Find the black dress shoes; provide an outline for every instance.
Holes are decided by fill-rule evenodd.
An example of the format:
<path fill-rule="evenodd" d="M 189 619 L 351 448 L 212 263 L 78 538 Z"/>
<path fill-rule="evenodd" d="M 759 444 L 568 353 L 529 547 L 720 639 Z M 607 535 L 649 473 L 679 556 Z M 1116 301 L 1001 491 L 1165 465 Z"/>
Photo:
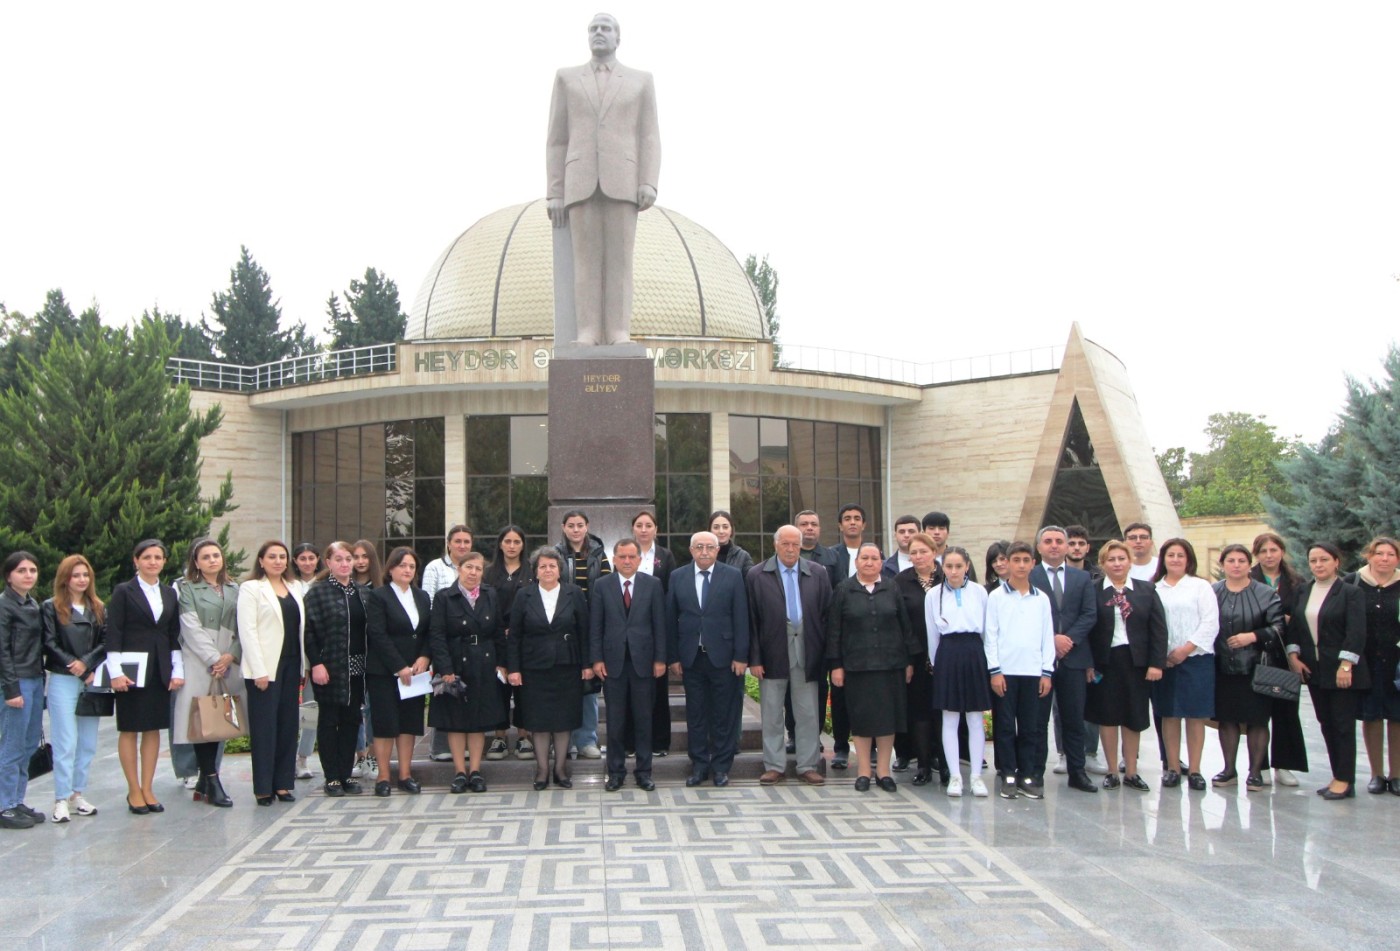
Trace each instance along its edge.
<path fill-rule="evenodd" d="M 1190 790 L 1195 791 L 1204 791 L 1207 787 L 1206 781 L 1202 774 L 1198 773 L 1190 773 L 1187 779 Z"/>
<path fill-rule="evenodd" d="M 148 806 L 144 804 L 138 805 L 132 805 L 128 797 L 127 801 L 129 812 L 134 815 L 147 815 L 150 811 Z"/>
<path fill-rule="evenodd" d="M 843 753 L 834 753 L 831 765 L 833 769 L 842 770 L 846 769 L 848 765 L 848 755 Z"/>
<path fill-rule="evenodd" d="M 536 778 L 533 782 L 533 789 L 536 791 L 542 791 L 548 788 L 549 782 L 548 776 L 541 778 Z"/>
<path fill-rule="evenodd" d="M 220 779 L 217 774 L 212 774 L 205 779 L 204 797 L 205 802 L 210 805 L 223 808 L 230 808 L 234 804 L 222 786 Z M 162 811 L 152 807 L 153 812 Z"/>
<path fill-rule="evenodd" d="M 1236 771 L 1232 770 L 1224 770 L 1211 778 L 1212 785 L 1221 787 L 1232 786 L 1236 785 L 1238 781 L 1238 776 Z"/>
<path fill-rule="evenodd" d="M 334 798 L 339 798 L 345 796 L 343 785 L 340 781 L 329 781 L 324 784 L 324 792 L 327 797 Z"/>
<path fill-rule="evenodd" d="M 688 776 L 685 782 L 686 787 L 695 787 L 703 784 L 708 777 L 708 772 L 703 770 L 695 772 Z"/>
<path fill-rule="evenodd" d="M 716 772 L 713 776 L 713 784 L 717 787 L 724 787 L 729 785 L 730 781 L 729 776 L 727 772 Z"/>
<path fill-rule="evenodd" d="M 616 775 L 610 775 L 605 782 L 604 789 L 607 792 L 615 792 L 620 790 L 623 785 L 623 777 Z"/>
<path fill-rule="evenodd" d="M 453 794 L 462 794 L 466 792 L 468 787 L 468 776 L 464 773 L 457 773 L 454 777 L 449 787 L 449 792 Z"/>
<path fill-rule="evenodd" d="M 1336 801 L 1346 799 L 1350 799 L 1355 797 L 1355 783 L 1349 785 L 1344 792 L 1335 792 L 1329 788 L 1323 791 L 1321 795 L 1322 799 L 1329 801 Z"/>
<path fill-rule="evenodd" d="M 636 783 L 639 788 L 646 792 L 653 792 L 657 787 L 652 779 L 649 775 L 647 776 L 640 776 L 636 777 Z"/>
<path fill-rule="evenodd" d="M 1400 777 L 1394 777 L 1389 780 L 1388 788 L 1391 795 L 1400 796 Z"/>
<path fill-rule="evenodd" d="M 375 782 L 373 793 L 376 797 L 385 798 L 391 796 L 392 790 L 392 786 L 389 781 L 385 780 Z"/>
<path fill-rule="evenodd" d="M 295 795 L 289 791 L 282 791 L 275 794 L 277 802 L 290 803 L 297 801 Z"/>
<path fill-rule="evenodd" d="M 871 781 L 870 777 L 864 776 L 859 776 L 855 781 L 854 787 L 857 792 L 865 792 L 869 791 L 871 785 Z"/>
<path fill-rule="evenodd" d="M 472 793 L 484 793 L 488 790 L 484 779 L 479 771 L 473 771 L 468 779 L 468 787 Z"/>
<path fill-rule="evenodd" d="M 912 781 L 913 785 L 920 786 L 930 783 L 932 779 L 932 774 L 931 769 L 921 768 L 916 771 L 914 779 Z"/>
<path fill-rule="evenodd" d="M 572 789 L 572 780 L 566 777 L 561 777 L 556 771 L 553 775 L 553 784 L 561 788 Z"/>
<path fill-rule="evenodd" d="M 1098 789 L 1086 771 L 1080 770 L 1068 775 L 1068 787 L 1082 792 L 1093 793 L 1097 793 Z"/>
<path fill-rule="evenodd" d="M 1106 775 L 1102 783 L 1103 788 L 1108 789 L 1117 789 L 1123 784 L 1117 775 L 1111 773 Z"/>
<path fill-rule="evenodd" d="M 343 780 L 342 787 L 346 795 L 360 795 L 364 791 L 361 785 L 358 781 L 352 780 Z"/>
<path fill-rule="evenodd" d="M 1387 792 L 1389 784 L 1387 778 L 1373 776 L 1368 783 L 1367 790 L 1369 794 L 1376 795 L 1383 794 Z"/>
<path fill-rule="evenodd" d="M 891 767 L 893 771 L 904 772 L 908 770 L 908 758 L 896 757 Z"/>
<path fill-rule="evenodd" d="M 415 779 L 411 777 L 398 780 L 398 787 L 404 791 L 413 794 L 417 794 L 421 793 L 421 784 Z"/>
<path fill-rule="evenodd" d="M 1140 775 L 1135 774 L 1130 776 L 1125 776 L 1122 781 L 1123 786 L 1137 791 L 1144 792 L 1150 791 L 1150 787 L 1146 781 L 1142 779 Z"/>
<path fill-rule="evenodd" d="M 892 793 L 897 791 L 897 784 L 892 776 L 879 777 L 877 783 L 881 790 Z"/>
<path fill-rule="evenodd" d="M 1181 781 L 1181 775 L 1178 771 L 1168 770 L 1162 775 L 1162 784 L 1163 788 L 1175 788 L 1179 786 Z"/>

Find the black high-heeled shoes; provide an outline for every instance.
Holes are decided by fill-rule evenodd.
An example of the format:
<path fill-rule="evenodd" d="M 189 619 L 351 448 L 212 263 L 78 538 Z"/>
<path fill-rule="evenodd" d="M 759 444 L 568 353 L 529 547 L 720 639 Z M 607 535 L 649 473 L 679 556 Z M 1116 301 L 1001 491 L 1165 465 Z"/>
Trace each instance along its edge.
<path fill-rule="evenodd" d="M 127 801 L 129 812 L 134 815 L 147 815 L 150 811 L 149 807 L 144 804 L 138 806 L 131 804 L 129 797 L 128 796 Z"/>
<path fill-rule="evenodd" d="M 543 778 L 536 778 L 533 783 L 533 787 L 535 791 L 544 791 L 549 785 L 549 778 L 547 776 Z"/>
<path fill-rule="evenodd" d="M 553 775 L 553 783 L 560 788 L 568 789 L 572 788 L 572 783 L 570 779 L 565 777 L 561 777 L 556 770 Z"/>

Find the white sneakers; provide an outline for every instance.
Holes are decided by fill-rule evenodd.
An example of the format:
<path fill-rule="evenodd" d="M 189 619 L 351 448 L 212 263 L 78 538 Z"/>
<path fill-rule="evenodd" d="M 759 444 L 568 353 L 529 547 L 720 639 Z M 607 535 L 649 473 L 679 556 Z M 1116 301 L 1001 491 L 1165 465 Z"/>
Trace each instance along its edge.
<path fill-rule="evenodd" d="M 980 775 L 973 774 L 969 783 L 972 796 L 979 798 L 986 798 L 989 794 L 988 788 Z M 956 774 L 951 777 L 947 786 L 946 794 L 951 798 L 961 798 L 964 793 L 964 787 L 962 777 Z"/>
<path fill-rule="evenodd" d="M 579 752 L 580 757 L 588 759 L 599 759 L 603 756 L 600 747 L 596 744 L 587 744 Z"/>
<path fill-rule="evenodd" d="M 946 788 L 946 795 L 951 798 L 960 798 L 963 794 L 963 781 L 961 775 L 952 775 Z"/>
<path fill-rule="evenodd" d="M 1092 756 L 1086 756 L 1085 765 L 1085 771 L 1091 774 L 1098 775 L 1108 775 L 1109 769 L 1100 756 L 1096 754 Z"/>
<path fill-rule="evenodd" d="M 187 777 L 182 780 L 183 785 L 186 790 L 193 790 L 197 787 L 199 780 L 199 776 L 190 776 L 192 777 Z"/>
<path fill-rule="evenodd" d="M 1067 758 L 1065 754 L 1061 753 L 1059 755 L 1057 764 L 1053 767 L 1053 773 L 1057 775 L 1066 775 L 1068 770 L 1067 763 Z"/>
<path fill-rule="evenodd" d="M 1279 786 L 1294 787 L 1299 785 L 1297 778 L 1293 775 L 1291 771 L 1284 769 L 1276 769 L 1274 772 L 1274 777 Z M 1265 777 L 1267 783 L 1267 773 Z"/>
<path fill-rule="evenodd" d="M 976 775 L 971 778 L 971 788 L 973 796 L 979 798 L 985 798 L 989 795 L 987 786 L 980 775 Z"/>
<path fill-rule="evenodd" d="M 70 821 L 69 805 L 67 800 L 57 800 L 54 805 L 51 820 L 55 823 L 65 823 Z"/>
<path fill-rule="evenodd" d="M 81 793 L 74 793 L 69 801 L 73 812 L 80 816 L 91 816 L 97 814 L 97 808 L 87 801 Z"/>
<path fill-rule="evenodd" d="M 298 757 L 295 775 L 295 779 L 310 779 L 313 774 L 306 757 Z"/>

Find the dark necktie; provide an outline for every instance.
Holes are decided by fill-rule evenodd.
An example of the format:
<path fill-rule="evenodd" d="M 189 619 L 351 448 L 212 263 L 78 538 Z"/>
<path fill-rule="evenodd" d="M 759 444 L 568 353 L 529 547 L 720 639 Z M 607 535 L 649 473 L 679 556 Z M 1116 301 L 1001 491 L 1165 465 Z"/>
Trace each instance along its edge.
<path fill-rule="evenodd" d="M 630 590 L 630 580 L 624 580 L 623 602 L 625 611 L 630 613 L 630 608 L 632 601 Z"/>
<path fill-rule="evenodd" d="M 1052 575 L 1052 591 L 1057 611 L 1062 608 L 1063 597 L 1064 593 L 1061 578 L 1061 573 L 1064 567 L 1056 567 L 1051 569 Z"/>
<path fill-rule="evenodd" d="M 700 603 L 701 610 L 704 610 L 708 602 L 710 587 L 710 571 L 708 570 L 702 570 L 701 574 L 703 579 Z"/>

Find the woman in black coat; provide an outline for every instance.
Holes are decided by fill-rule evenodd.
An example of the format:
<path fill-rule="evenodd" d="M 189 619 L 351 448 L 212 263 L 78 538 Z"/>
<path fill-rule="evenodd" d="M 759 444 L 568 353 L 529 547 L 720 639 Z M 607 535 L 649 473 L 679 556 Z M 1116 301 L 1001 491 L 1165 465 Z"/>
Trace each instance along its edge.
<path fill-rule="evenodd" d="M 428 636 L 431 605 L 428 595 L 413 583 L 418 569 L 418 557 L 412 549 L 401 545 L 391 552 L 385 564 L 381 585 L 371 591 L 367 604 L 367 648 L 365 689 L 368 696 L 374 750 L 379 769 L 374 791 L 377 797 L 390 796 L 390 757 L 397 746 L 398 788 L 412 794 L 421 793 L 421 786 L 411 775 L 412 756 L 415 740 L 424 734 L 425 695 L 404 699 L 399 697 L 399 685 L 410 686 L 413 677 L 427 671 L 429 664 Z"/>
<path fill-rule="evenodd" d="M 521 589 L 515 596 L 507 640 L 507 664 L 510 685 L 521 687 L 518 723 L 535 734 L 536 790 L 543 790 L 549 783 L 549 746 L 544 735 L 551 734 L 554 747 L 553 780 L 557 786 L 572 788 L 566 763 L 570 734 L 582 724 L 583 681 L 593 679 L 593 669 L 586 664 L 583 643 L 588 635 L 588 606 L 581 588 L 560 581 L 564 559 L 556 549 L 540 548 L 532 558 L 536 582 Z"/>
<path fill-rule="evenodd" d="M 170 727 L 170 693 L 183 686 L 182 656 L 179 647 L 180 620 L 178 598 L 173 588 L 160 582 L 160 575 L 165 566 L 168 551 L 161 541 L 149 538 L 136 544 L 133 554 L 137 577 L 116 586 L 108 605 L 108 668 L 116 697 L 115 706 L 119 757 L 128 786 L 127 803 L 131 814 L 161 813 L 165 810 L 151 789 L 160 745 L 160 732 Z M 145 684 L 139 688 L 127 675 L 113 654 L 146 654 Z M 138 733 L 140 757 L 138 772 Z"/>
<path fill-rule="evenodd" d="M 904 602 L 914 636 L 925 649 L 914 659 L 912 677 L 906 686 L 908 727 L 907 740 L 911 740 L 920 765 L 913 780 L 914 785 L 924 785 L 930 782 L 935 764 L 935 745 L 934 712 L 932 704 L 932 674 L 928 663 L 925 601 L 927 593 L 940 583 L 939 565 L 935 559 L 932 538 L 920 532 L 909 542 L 909 555 L 913 565 L 895 575 L 894 582 Z M 941 775 L 950 775 L 946 763 L 938 765 Z M 896 736 L 896 750 L 905 741 Z"/>
<path fill-rule="evenodd" d="M 1276 780 L 1281 786 L 1298 786 L 1294 771 L 1306 772 L 1308 768 L 1306 745 L 1301 724 L 1299 700 L 1276 698 L 1270 701 L 1271 707 L 1269 748 L 1260 777 L 1266 777 L 1268 768 L 1272 766 Z M 1281 602 L 1285 625 L 1291 616 L 1297 589 L 1303 580 L 1289 563 L 1283 538 L 1272 532 L 1264 532 L 1254 538 L 1251 549 L 1256 562 L 1248 576 L 1275 589 Z"/>
<path fill-rule="evenodd" d="M 1164 608 L 1152 582 L 1130 579 L 1131 555 L 1127 545 L 1117 540 L 1106 543 L 1099 552 L 1099 563 L 1106 577 L 1094 590 L 1098 616 L 1089 637 L 1095 671 L 1103 676 L 1087 688 L 1085 719 L 1100 725 L 1101 744 L 1110 763 L 1122 732 L 1122 756 L 1126 766 L 1122 781 L 1113 772 L 1104 778 L 1103 787 L 1111 790 L 1121 785 L 1144 792 L 1150 788 L 1136 770 L 1141 733 L 1152 723 L 1149 714 L 1150 682 L 1159 681 L 1166 666 L 1168 636 Z"/>
<path fill-rule="evenodd" d="M 362 793 L 361 785 L 352 778 L 364 693 L 364 678 L 366 666 L 368 601 L 370 589 L 353 581 L 353 553 L 349 543 L 334 540 L 323 553 L 329 574 L 311 586 L 305 596 L 304 648 L 318 706 L 317 742 L 324 775 L 326 795 L 333 798 Z"/>
<path fill-rule="evenodd" d="M 488 791 L 480 767 L 487 732 L 505 728 L 507 721 L 507 696 L 499 678 L 505 671 L 505 618 L 501 612 L 499 591 L 483 583 L 483 555 L 472 551 L 457 567 L 457 583 L 440 591 L 433 603 L 429 642 L 434 671 L 446 686 L 435 695 L 429 710 L 430 725 L 446 736 L 456 771 L 450 789 L 452 793 Z M 463 691 L 449 686 L 460 681 Z"/>
<path fill-rule="evenodd" d="M 1308 564 L 1314 578 L 1299 588 L 1288 630 L 1287 649 L 1290 667 L 1306 679 L 1327 748 L 1333 777 L 1329 785 L 1317 791 L 1326 801 L 1355 797 L 1356 723 L 1359 698 L 1370 686 L 1370 678 L 1363 654 L 1366 643 L 1366 611 L 1363 593 L 1358 587 L 1343 583 L 1338 576 L 1342 552 L 1332 543 L 1318 542 L 1308 548 Z"/>
<path fill-rule="evenodd" d="M 855 788 L 863 792 L 871 786 L 871 745 L 876 745 L 876 781 L 882 790 L 893 792 L 898 788 L 890 772 L 894 735 L 907 729 L 907 685 L 913 675 L 913 664 L 928 648 L 916 641 L 904 602 L 894 583 L 880 577 L 883 561 L 879 547 L 867 542 L 857 550 L 855 575 L 840 582 L 834 590 L 828 611 L 826 651 L 833 687 L 844 687 L 851 732 L 857 749 L 858 771 Z"/>
<path fill-rule="evenodd" d="M 523 528 L 508 523 L 497 535 L 494 557 L 486 567 L 479 582 L 493 589 L 501 631 L 500 636 L 504 636 L 515 594 L 525 584 L 533 580 L 529 558 L 525 550 L 525 536 Z M 502 690 L 507 708 L 507 720 L 496 733 L 490 749 L 486 755 L 487 759 L 503 759 L 509 751 L 508 740 L 509 710 L 515 700 L 515 689 L 503 684 Z M 517 725 L 517 738 L 514 752 L 518 759 L 533 759 L 533 739 L 529 731 Z M 501 653 L 496 656 L 503 663 L 505 654 Z"/>
<path fill-rule="evenodd" d="M 1211 780 L 1214 786 L 1232 786 L 1238 782 L 1236 762 L 1241 731 L 1246 731 L 1248 739 L 1247 791 L 1261 791 L 1269 753 L 1270 723 L 1275 701 L 1252 691 L 1253 668 L 1270 657 L 1279 657 L 1285 622 L 1284 607 L 1277 592 L 1269 585 L 1251 578 L 1251 552 L 1242 545 L 1232 544 L 1223 548 L 1218 559 L 1225 577 L 1213 585 L 1220 613 L 1214 652 L 1216 662 L 1215 711 L 1225 768 Z"/>
<path fill-rule="evenodd" d="M 676 558 L 669 549 L 656 543 L 658 526 L 653 513 L 643 510 L 632 519 L 633 538 L 637 541 L 642 561 L 638 570 L 649 574 L 661 581 L 663 594 L 668 590 L 669 576 L 676 566 Z M 663 673 L 655 682 L 652 722 L 652 753 L 654 757 L 669 755 L 671 742 L 671 706 L 669 684 L 669 673 Z M 629 717 L 623 731 L 622 740 L 629 755 L 635 751 L 634 719 Z"/>

